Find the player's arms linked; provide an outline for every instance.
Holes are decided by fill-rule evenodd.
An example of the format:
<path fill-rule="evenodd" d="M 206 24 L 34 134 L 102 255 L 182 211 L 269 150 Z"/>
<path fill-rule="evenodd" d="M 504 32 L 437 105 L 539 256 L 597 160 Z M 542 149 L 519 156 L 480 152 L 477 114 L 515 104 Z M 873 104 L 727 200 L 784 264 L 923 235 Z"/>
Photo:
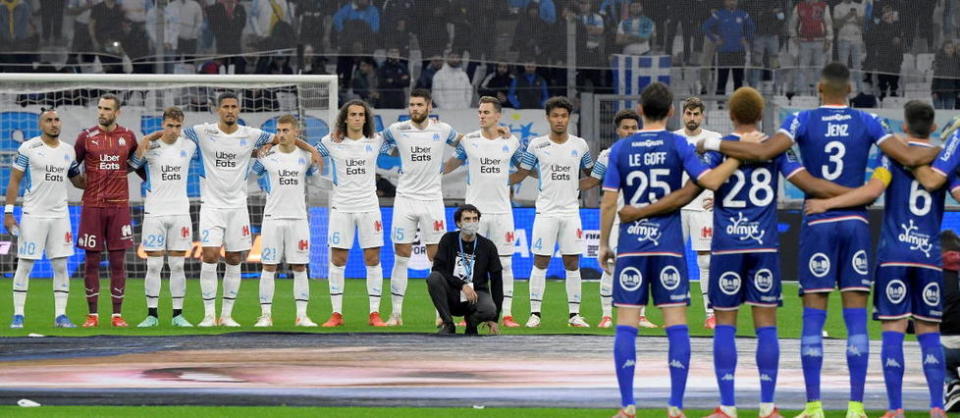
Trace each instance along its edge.
<path fill-rule="evenodd" d="M 913 171 L 913 177 L 928 191 L 935 191 L 941 188 L 946 182 L 947 178 L 927 165 L 923 165 L 915 168 Z"/>
<path fill-rule="evenodd" d="M 792 142 L 786 134 L 779 132 L 772 137 L 757 143 L 752 141 L 759 139 L 763 139 L 762 134 L 756 133 L 741 136 L 741 141 L 720 141 L 719 152 L 742 161 L 768 161 L 781 154 L 792 146 Z M 700 154 L 710 149 L 705 148 L 705 140 L 700 140 L 697 145 L 697 150 Z"/>
<path fill-rule="evenodd" d="M 813 176 L 807 170 L 803 169 L 798 171 L 789 177 L 787 180 L 808 194 L 820 198 L 829 198 L 845 194 L 853 190 L 853 189 L 822 179 Z"/>
<path fill-rule="evenodd" d="M 600 185 L 602 180 L 591 176 L 587 176 L 581 178 L 579 182 L 579 190 L 584 191 L 591 189 Z"/>
<path fill-rule="evenodd" d="M 666 214 L 677 210 L 683 207 L 695 199 L 703 190 L 702 188 L 692 181 L 688 181 L 681 189 L 674 191 L 653 203 L 643 207 L 637 207 L 629 205 L 625 205 L 618 213 L 622 223 L 632 222 L 638 220 Z"/>
<path fill-rule="evenodd" d="M 19 186 L 23 176 L 24 172 L 17 169 L 12 169 L 6 193 L 5 201 L 6 205 L 15 205 L 19 190 Z M 16 221 L 12 213 L 6 213 L 4 217 L 4 226 L 9 234 L 13 231 L 13 227 L 17 225 Z"/>
<path fill-rule="evenodd" d="M 724 162 L 704 174 L 699 178 L 696 181 L 700 186 L 714 191 L 720 187 L 739 167 L 741 163 L 737 158 L 726 158 Z"/>
<path fill-rule="evenodd" d="M 463 162 L 459 159 L 455 157 L 450 157 L 446 162 L 444 166 L 443 174 L 447 174 L 454 171 L 461 166 L 462 166 Z"/>
<path fill-rule="evenodd" d="M 600 245 L 598 255 L 598 260 L 602 268 L 607 269 L 608 263 L 614 260 L 614 254 L 609 245 L 610 235 L 617 209 L 619 196 L 619 190 L 614 191 L 604 190 L 601 201 L 600 234 Z"/>
<path fill-rule="evenodd" d="M 805 203 L 804 213 L 808 215 L 822 213 L 832 209 L 841 208 L 863 206 L 871 203 L 875 200 L 883 193 L 886 188 L 888 183 L 881 179 L 875 176 L 864 185 L 848 192 L 828 199 L 808 199 Z"/>
<path fill-rule="evenodd" d="M 910 147 L 905 140 L 897 134 L 893 137 L 882 142 L 879 147 L 885 154 L 902 165 L 909 167 L 913 167 L 930 164 L 939 154 L 941 150 L 940 146 L 930 147 Z"/>
<path fill-rule="evenodd" d="M 537 175 L 535 171 L 523 169 L 524 168 L 518 168 L 518 170 L 509 176 L 509 184 L 513 185 L 522 182 L 528 175 L 537 179 Z"/>
<path fill-rule="evenodd" d="M 960 201 L 960 188 L 959 188 L 951 191 L 951 194 L 955 200 Z"/>
<path fill-rule="evenodd" d="M 85 189 L 86 183 L 86 179 L 85 174 L 78 174 L 78 175 L 71 177 L 68 176 L 69 179 L 74 186 L 75 187 L 79 189 Z"/>

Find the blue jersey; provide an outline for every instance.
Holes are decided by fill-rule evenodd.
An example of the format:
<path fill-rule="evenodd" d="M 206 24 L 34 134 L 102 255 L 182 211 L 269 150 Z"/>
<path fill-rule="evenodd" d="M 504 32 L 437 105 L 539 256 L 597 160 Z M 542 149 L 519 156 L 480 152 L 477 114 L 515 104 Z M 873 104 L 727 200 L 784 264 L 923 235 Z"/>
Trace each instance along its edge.
<path fill-rule="evenodd" d="M 779 249 L 777 222 L 777 195 L 780 173 L 787 179 L 804 168 L 789 150 L 770 161 L 742 164 L 715 193 L 714 208 L 714 233 L 711 246 L 713 254 L 721 254 L 751 252 L 775 252 Z M 714 168 L 722 163 L 725 157 L 717 152 L 709 152 L 706 157 L 708 166 Z M 728 141 L 739 141 L 741 136 L 733 134 L 722 138 Z"/>
<path fill-rule="evenodd" d="M 884 200 L 885 206 L 882 228 L 877 257 L 880 263 L 893 263 L 911 265 L 917 264 L 939 268 L 941 257 L 939 240 L 947 187 L 943 187 L 933 192 L 926 191 L 906 168 L 882 155 L 873 177 L 882 179 L 886 177 L 889 181 Z M 948 177 L 951 189 L 957 187 L 957 177 L 952 170 Z M 911 146 L 931 147 L 930 143 L 910 142 Z"/>
<path fill-rule="evenodd" d="M 931 168 L 945 177 L 949 177 L 951 173 L 954 173 L 960 163 L 960 152 L 957 152 L 960 147 L 960 130 L 958 130 L 948 139 L 944 145 L 943 149 L 935 160 L 931 164 Z"/>
<path fill-rule="evenodd" d="M 875 115 L 844 106 L 823 106 L 815 109 L 794 113 L 785 119 L 780 130 L 791 138 L 798 146 L 803 164 L 812 175 L 854 189 L 863 185 L 871 146 L 881 143 L 892 136 L 887 126 Z M 855 216 L 861 217 L 865 220 L 866 210 L 864 206 L 859 208 L 844 208 L 806 217 L 807 221 L 824 220 Z"/>
<path fill-rule="evenodd" d="M 699 158 L 694 147 L 682 136 L 663 130 L 651 131 L 642 131 L 616 142 L 610 149 L 609 160 L 603 185 L 604 191 L 622 191 L 626 204 L 642 208 L 681 188 L 683 179 L 682 171 L 686 171 L 692 178 L 697 179 L 710 170 Z M 628 223 L 621 224 L 617 252 L 622 255 L 641 253 L 651 255 L 667 253 L 675 256 L 684 252 L 680 210 L 672 213 Z"/>

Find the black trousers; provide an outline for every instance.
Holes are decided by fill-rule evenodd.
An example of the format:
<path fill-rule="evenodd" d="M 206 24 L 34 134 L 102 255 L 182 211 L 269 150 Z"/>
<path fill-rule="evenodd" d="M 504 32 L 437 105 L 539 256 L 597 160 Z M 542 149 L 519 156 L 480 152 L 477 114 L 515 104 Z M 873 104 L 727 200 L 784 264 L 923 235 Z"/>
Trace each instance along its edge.
<path fill-rule="evenodd" d="M 745 52 L 718 52 L 718 76 L 717 95 L 724 95 L 727 82 L 731 69 L 733 74 L 734 90 L 738 89 L 743 85 L 745 57 Z"/>
<path fill-rule="evenodd" d="M 477 291 L 478 298 L 476 303 L 460 302 L 460 290 L 454 288 L 439 272 L 432 272 L 427 279 L 428 291 L 441 319 L 446 323 L 453 323 L 453 316 L 464 316 L 469 327 L 488 321 L 497 321 L 496 306 L 489 292 L 483 290 Z"/>
<path fill-rule="evenodd" d="M 60 39 L 62 36 L 62 30 L 64 14 L 65 0 L 40 0 L 42 35 L 43 40 Z"/>

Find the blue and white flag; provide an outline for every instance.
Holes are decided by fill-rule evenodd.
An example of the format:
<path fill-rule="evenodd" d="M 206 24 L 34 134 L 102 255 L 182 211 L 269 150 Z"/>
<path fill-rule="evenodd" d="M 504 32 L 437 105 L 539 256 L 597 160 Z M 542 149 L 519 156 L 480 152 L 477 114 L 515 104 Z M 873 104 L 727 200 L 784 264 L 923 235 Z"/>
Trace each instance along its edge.
<path fill-rule="evenodd" d="M 643 56 L 616 54 L 611 54 L 611 64 L 614 76 L 614 82 L 616 94 L 623 95 L 639 95 L 647 85 L 655 81 L 670 85 L 672 57 L 668 55 L 658 56 Z M 626 107 L 633 108 L 633 101 L 625 103 Z"/>

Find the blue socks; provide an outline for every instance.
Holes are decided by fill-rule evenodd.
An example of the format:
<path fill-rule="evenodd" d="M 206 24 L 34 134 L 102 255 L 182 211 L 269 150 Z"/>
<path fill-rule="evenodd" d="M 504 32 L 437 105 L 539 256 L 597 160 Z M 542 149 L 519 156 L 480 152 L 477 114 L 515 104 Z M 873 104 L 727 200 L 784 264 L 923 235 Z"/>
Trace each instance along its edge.
<path fill-rule="evenodd" d="M 804 308 L 801 342 L 801 360 L 808 402 L 820 401 L 820 378 L 823 360 L 822 331 L 826 317 L 826 311 L 814 308 Z"/>
<path fill-rule="evenodd" d="M 882 337 L 881 359 L 885 385 L 888 398 L 888 410 L 896 410 L 902 408 L 902 384 L 904 372 L 904 359 L 903 348 L 904 334 L 893 331 L 883 331 Z"/>
<path fill-rule="evenodd" d="M 848 331 L 847 346 L 847 361 L 850 378 L 850 400 L 856 402 L 863 402 L 864 396 L 864 390 L 869 358 L 869 340 L 866 329 L 867 321 L 867 313 L 865 308 L 848 308 L 843 310 L 843 316 Z"/>
<path fill-rule="evenodd" d="M 761 403 L 773 403 L 777 379 L 779 358 L 780 354 L 777 330 L 776 326 L 756 328 L 757 342 L 756 362 L 760 376 Z"/>
<path fill-rule="evenodd" d="M 717 325 L 715 331 L 713 349 L 713 356 L 715 373 L 720 393 L 721 405 L 729 407 L 735 406 L 735 373 L 737 362 L 737 355 L 735 338 L 736 328 L 730 325 Z"/>
<path fill-rule="evenodd" d="M 636 356 L 636 339 L 638 332 L 637 328 L 623 325 L 617 325 L 614 342 L 614 359 L 618 384 L 621 396 L 621 405 L 624 407 L 635 404 L 633 390 Z"/>
<path fill-rule="evenodd" d="M 668 405 L 682 409 L 684 393 L 689 370 L 691 351 L 689 333 L 687 325 L 675 325 L 666 328 L 669 344 L 668 365 L 671 377 L 671 393 L 670 400 Z"/>
<path fill-rule="evenodd" d="M 930 405 L 931 408 L 943 408 L 944 404 L 943 399 L 943 388 L 945 376 L 945 370 L 944 355 L 940 340 L 940 333 L 935 332 L 918 335 L 917 339 L 921 348 L 922 362 L 922 366 L 927 382 L 931 400 Z"/>

